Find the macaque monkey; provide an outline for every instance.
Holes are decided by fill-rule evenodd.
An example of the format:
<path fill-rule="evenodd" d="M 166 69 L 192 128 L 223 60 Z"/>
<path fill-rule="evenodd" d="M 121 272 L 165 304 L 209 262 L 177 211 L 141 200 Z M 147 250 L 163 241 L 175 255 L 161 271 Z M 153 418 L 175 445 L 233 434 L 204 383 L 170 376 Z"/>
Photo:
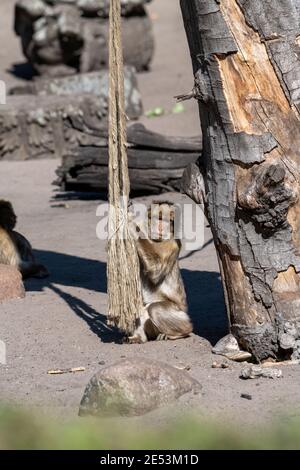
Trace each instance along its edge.
<path fill-rule="evenodd" d="M 17 220 L 12 204 L 8 201 L 0 200 L 0 264 L 15 266 L 21 273 L 24 278 L 32 277 L 39 278 L 47 277 L 49 274 L 46 268 L 42 265 L 37 263 L 33 254 L 32 247 L 25 237 L 13 230 L 16 224 Z"/>
<path fill-rule="evenodd" d="M 154 201 L 148 211 L 148 219 L 144 228 L 131 221 L 130 230 L 135 240 L 140 263 L 142 290 L 144 307 L 139 319 L 139 324 L 133 335 L 128 338 L 128 343 L 142 343 L 152 340 L 173 340 L 186 337 L 192 332 L 193 327 L 187 312 L 186 294 L 178 263 L 178 257 L 181 247 L 181 241 L 175 238 L 174 231 L 174 221 L 175 213 L 173 203 Z"/>

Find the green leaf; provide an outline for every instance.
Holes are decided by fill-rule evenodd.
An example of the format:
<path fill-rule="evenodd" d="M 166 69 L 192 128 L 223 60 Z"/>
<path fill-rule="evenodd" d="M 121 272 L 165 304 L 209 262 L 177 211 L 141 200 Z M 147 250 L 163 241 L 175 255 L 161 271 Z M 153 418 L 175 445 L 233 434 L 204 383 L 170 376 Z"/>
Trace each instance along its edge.
<path fill-rule="evenodd" d="M 184 106 L 181 102 L 178 102 L 173 106 L 172 111 L 173 114 L 177 114 L 181 113 L 185 111 L 185 107 Z"/>
<path fill-rule="evenodd" d="M 164 108 L 160 107 L 155 107 L 145 112 L 145 116 L 150 118 L 154 117 L 158 117 L 164 115 L 165 113 L 165 112 Z"/>

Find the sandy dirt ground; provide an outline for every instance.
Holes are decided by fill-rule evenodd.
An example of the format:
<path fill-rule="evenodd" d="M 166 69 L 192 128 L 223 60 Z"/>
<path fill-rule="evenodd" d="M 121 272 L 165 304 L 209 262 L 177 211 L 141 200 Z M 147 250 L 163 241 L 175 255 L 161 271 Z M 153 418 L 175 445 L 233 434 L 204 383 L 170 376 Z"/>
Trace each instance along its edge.
<path fill-rule="evenodd" d="M 238 423 L 265 424 L 281 416 L 290 419 L 299 414 L 300 388 L 299 366 L 285 366 L 283 370 L 284 378 L 276 380 L 260 379 L 249 381 L 239 380 L 240 364 L 231 363 L 229 369 L 211 369 L 212 362 L 222 359 L 211 354 L 211 346 L 228 331 L 218 265 L 209 228 L 205 226 L 205 245 L 194 253 L 183 252 L 180 262 L 189 300 L 189 306 L 195 329 L 191 338 L 174 342 L 156 342 L 143 345 L 120 345 L 120 334 L 106 327 L 106 259 L 105 242 L 96 238 L 96 208 L 101 201 L 72 198 L 59 193 L 52 185 L 59 160 L 33 162 L 0 162 L 0 195 L 13 201 L 18 216 L 18 229 L 27 236 L 35 247 L 37 256 L 48 266 L 52 276 L 46 281 L 31 280 L 26 283 L 27 295 L 25 299 L 0 304 L 0 338 L 7 345 L 7 365 L 0 365 L 0 398 L 2 402 L 32 406 L 56 416 L 67 418 L 77 416 L 78 406 L 85 387 L 92 375 L 102 367 L 124 358 L 139 356 L 162 360 L 173 365 L 183 364 L 190 367 L 190 374 L 201 382 L 204 391 L 200 395 L 182 397 L 176 405 L 169 410 L 159 410 L 136 420 L 156 424 L 163 421 L 175 408 L 182 414 L 192 413 L 221 419 L 234 426 Z M 191 65 L 178 4 L 176 0 L 154 0 L 149 9 L 153 17 L 157 47 L 151 72 L 139 75 L 139 82 L 146 109 L 161 105 L 168 110 L 172 108 L 174 95 L 189 91 L 192 87 Z M 10 85 L 22 80 L 12 73 L 26 70 L 18 42 L 12 30 L 14 0 L 0 0 L 0 78 Z M 200 132 L 196 103 L 186 103 L 186 111 L 178 115 L 169 114 L 159 118 L 144 120 L 150 128 L 172 135 L 194 135 Z M 49 369 L 76 367 L 85 366 L 85 372 L 54 376 L 46 374 Z M 168 194 L 176 201 L 183 201 L 184 197 L 177 194 Z M 251 394 L 252 400 L 241 398 L 242 393 Z"/>

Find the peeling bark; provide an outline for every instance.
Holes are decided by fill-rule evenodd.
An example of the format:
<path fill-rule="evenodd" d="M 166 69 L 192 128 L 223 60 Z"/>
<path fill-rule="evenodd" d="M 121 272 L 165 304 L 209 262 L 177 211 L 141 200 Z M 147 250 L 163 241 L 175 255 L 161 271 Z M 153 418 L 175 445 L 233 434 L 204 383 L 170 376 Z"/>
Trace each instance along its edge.
<path fill-rule="evenodd" d="M 181 6 L 192 59 L 195 82 L 194 94 L 198 98 L 203 136 L 203 153 L 200 166 L 195 171 L 202 170 L 205 186 L 205 203 L 207 215 L 211 225 L 220 262 L 230 325 L 241 346 L 251 352 L 258 361 L 270 357 L 300 357 L 300 291 L 299 274 L 300 268 L 299 233 L 300 218 L 299 207 L 300 117 L 300 2 L 291 0 L 181 0 Z M 197 175 L 184 182 L 186 193 L 197 194 Z M 188 181 L 193 181 L 192 191 Z"/>

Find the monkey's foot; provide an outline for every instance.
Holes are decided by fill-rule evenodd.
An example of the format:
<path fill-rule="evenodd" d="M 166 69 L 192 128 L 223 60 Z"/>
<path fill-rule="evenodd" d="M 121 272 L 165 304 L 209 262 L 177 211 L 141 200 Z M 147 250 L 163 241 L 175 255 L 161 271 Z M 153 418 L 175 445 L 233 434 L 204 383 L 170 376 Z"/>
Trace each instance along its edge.
<path fill-rule="evenodd" d="M 141 340 L 143 339 L 138 335 L 134 335 L 132 336 L 128 336 L 124 338 L 123 342 L 129 344 L 141 344 L 145 342 L 145 341 Z"/>
<path fill-rule="evenodd" d="M 156 337 L 156 341 L 170 340 L 172 341 L 180 339 L 182 339 L 186 338 L 190 336 L 189 334 L 183 335 L 185 334 L 179 335 L 172 335 L 164 334 L 160 334 Z"/>
<path fill-rule="evenodd" d="M 236 339 L 232 334 L 228 334 L 217 342 L 216 346 L 212 349 L 212 353 L 224 356 L 229 359 L 234 361 L 241 362 L 246 361 L 253 356 L 248 352 L 241 350 L 238 343 Z"/>
<path fill-rule="evenodd" d="M 168 335 L 164 334 L 163 334 L 159 334 L 156 339 L 156 341 L 161 341 L 170 339 L 168 337 Z"/>

